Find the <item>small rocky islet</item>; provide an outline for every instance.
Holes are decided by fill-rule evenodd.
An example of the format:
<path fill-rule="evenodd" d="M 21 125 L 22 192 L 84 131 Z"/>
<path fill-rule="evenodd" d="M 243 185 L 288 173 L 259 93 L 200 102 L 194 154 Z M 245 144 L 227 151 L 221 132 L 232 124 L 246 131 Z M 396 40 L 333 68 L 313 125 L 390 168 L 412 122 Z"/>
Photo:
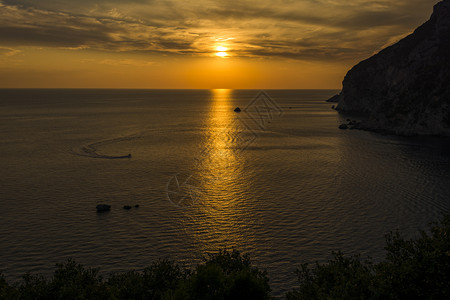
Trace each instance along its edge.
<path fill-rule="evenodd" d="M 97 214 L 98 213 L 107 212 L 111 210 L 111 205 L 105 204 L 98 204 L 96 207 Z M 124 205 L 123 208 L 125 210 L 129 210 L 133 208 L 139 208 L 140 206 L 141 205 L 137 204 L 133 206 L 128 205 Z"/>

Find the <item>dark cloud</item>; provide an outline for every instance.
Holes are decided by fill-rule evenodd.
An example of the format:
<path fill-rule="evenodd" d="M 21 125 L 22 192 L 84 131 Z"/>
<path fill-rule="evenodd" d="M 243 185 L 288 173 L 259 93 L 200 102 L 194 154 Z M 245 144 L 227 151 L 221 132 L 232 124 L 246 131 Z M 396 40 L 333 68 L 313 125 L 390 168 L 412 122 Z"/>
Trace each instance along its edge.
<path fill-rule="evenodd" d="M 94 44 L 111 43 L 112 41 L 105 32 L 101 32 L 90 30 L 86 28 L 78 29 L 68 27 L 28 26 L 19 27 L 9 26 L 2 26 L 0 29 L 0 39 L 11 46 L 37 46 L 60 47 L 77 47 L 89 44 Z"/>
<path fill-rule="evenodd" d="M 334 0 L 319 0 L 299 1 L 281 0 L 263 1 L 249 0 L 236 2 L 222 1 L 194 0 L 190 2 L 171 0 L 132 0 L 128 1 L 110 0 L 84 0 L 74 1 L 52 0 L 2 0 L 0 4 L 0 47 L 31 46 L 74 48 L 85 48 L 108 51 L 143 51 L 166 54 L 207 55 L 214 51 L 214 43 L 220 39 L 233 38 L 227 42 L 231 55 L 255 57 L 280 57 L 294 59 L 321 60 L 363 58 L 395 39 L 411 31 L 429 17 L 434 0 L 400 0 L 394 3 L 381 0 L 355 0 L 351 2 Z"/>

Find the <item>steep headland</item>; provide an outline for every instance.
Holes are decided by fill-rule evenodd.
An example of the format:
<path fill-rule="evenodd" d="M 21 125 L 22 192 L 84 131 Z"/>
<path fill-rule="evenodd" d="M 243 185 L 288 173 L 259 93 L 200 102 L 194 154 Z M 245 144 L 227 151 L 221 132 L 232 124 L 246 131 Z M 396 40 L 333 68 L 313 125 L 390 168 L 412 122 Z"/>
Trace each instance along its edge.
<path fill-rule="evenodd" d="M 344 78 L 342 92 L 328 101 L 338 103 L 336 110 L 343 112 L 352 112 L 363 113 L 367 115 L 367 119 L 362 122 L 360 127 L 364 129 L 382 130 L 401 135 L 437 135 L 450 136 L 450 0 L 444 0 L 435 5 L 431 18 L 410 35 L 368 59 L 361 62 L 352 68 Z"/>

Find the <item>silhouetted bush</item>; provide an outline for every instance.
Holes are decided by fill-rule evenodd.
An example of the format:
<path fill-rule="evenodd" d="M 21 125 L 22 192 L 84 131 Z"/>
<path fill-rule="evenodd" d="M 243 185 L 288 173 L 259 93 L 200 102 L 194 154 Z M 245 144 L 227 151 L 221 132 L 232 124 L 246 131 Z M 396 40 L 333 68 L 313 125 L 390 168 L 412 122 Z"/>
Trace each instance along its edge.
<path fill-rule="evenodd" d="M 450 215 L 446 215 L 440 223 L 436 223 L 431 227 L 430 232 L 420 231 L 420 236 L 415 239 L 405 240 L 398 232 L 387 235 L 386 238 L 387 245 L 385 249 L 387 250 L 386 260 L 375 266 L 377 293 L 378 298 L 389 299 L 450 299 Z"/>
<path fill-rule="evenodd" d="M 287 299 L 291 300 L 296 299 L 450 299 L 450 218 L 448 214 L 442 221 L 431 226 L 430 232 L 421 231 L 419 237 L 415 239 L 404 239 L 398 232 L 387 234 L 386 239 L 386 259 L 378 264 L 374 264 L 369 260 L 362 262 L 359 256 L 345 257 L 340 253 L 334 253 L 334 258 L 324 264 L 317 264 L 312 268 L 308 268 L 307 264 L 303 265 L 301 269 L 297 271 L 298 275 L 299 287 L 287 293 Z"/>
<path fill-rule="evenodd" d="M 183 269 L 173 262 L 165 260 L 155 262 L 141 272 L 133 271 L 111 275 L 106 281 L 99 274 L 98 269 L 86 268 L 72 260 L 62 264 L 58 264 L 53 276 L 47 279 L 40 275 L 25 274 L 21 283 L 10 285 L 0 273 L 0 299 L 163 299 L 270 299 L 270 290 L 268 274 L 253 266 L 248 255 L 241 255 L 236 249 L 230 252 L 224 250 L 211 256 L 192 270 Z M 397 232 L 386 235 L 386 259 L 374 265 L 370 260 L 361 260 L 360 256 L 347 257 L 337 251 L 327 263 L 310 266 L 304 264 L 297 272 L 299 286 L 286 294 L 288 300 L 299 299 L 450 299 L 450 218 L 447 214 L 440 223 L 432 225 L 429 232 L 421 231 L 417 239 L 405 239 Z"/>
<path fill-rule="evenodd" d="M 142 272 L 131 271 L 124 273 L 115 274 L 110 277 L 106 284 L 113 298 L 120 299 L 165 299 L 169 298 L 180 284 L 185 281 L 189 272 L 187 270 L 183 270 L 177 265 L 170 261 L 164 260 L 156 262 Z"/>
<path fill-rule="evenodd" d="M 308 264 L 303 264 L 297 272 L 300 287 L 292 291 L 287 294 L 287 299 L 368 299 L 372 294 L 372 283 L 373 279 L 372 264 L 368 261 L 362 263 L 359 256 L 345 257 L 341 252 L 333 253 L 333 258 L 325 264 L 317 264 L 312 268 L 308 268 Z"/>
<path fill-rule="evenodd" d="M 23 278 L 23 282 L 19 285 L 17 289 L 21 299 L 108 299 L 108 292 L 104 285 L 102 277 L 98 275 L 98 269 L 86 268 L 70 259 L 64 264 L 57 264 L 53 277 L 47 280 L 41 275 L 36 275 L 26 274 Z"/>
<path fill-rule="evenodd" d="M 270 299 L 269 279 L 265 273 L 252 266 L 248 255 L 242 255 L 236 250 L 229 252 L 224 250 L 212 255 L 203 264 L 199 264 L 194 270 L 183 269 L 173 262 L 165 260 L 158 261 L 146 268 L 142 272 L 132 271 L 113 274 L 105 281 L 98 273 L 98 269 L 86 268 L 72 260 L 68 260 L 65 264 L 57 264 L 57 268 L 52 277 L 47 279 L 41 275 L 25 274 L 20 285 L 10 286 L 0 274 L 0 299 L 124 299 Z"/>
<path fill-rule="evenodd" d="M 185 299 L 270 299 L 270 292 L 269 279 L 266 272 L 251 266 L 250 257 L 247 255 L 241 255 L 238 251 L 234 250 L 231 252 L 221 251 L 217 254 L 212 254 L 204 264 L 198 265 L 195 271 L 188 279 L 185 285 L 178 291 L 176 295 Z"/>
<path fill-rule="evenodd" d="M 16 289 L 10 286 L 4 278 L 4 276 L 0 274 L 0 299 L 17 299 L 18 297 L 18 293 Z"/>

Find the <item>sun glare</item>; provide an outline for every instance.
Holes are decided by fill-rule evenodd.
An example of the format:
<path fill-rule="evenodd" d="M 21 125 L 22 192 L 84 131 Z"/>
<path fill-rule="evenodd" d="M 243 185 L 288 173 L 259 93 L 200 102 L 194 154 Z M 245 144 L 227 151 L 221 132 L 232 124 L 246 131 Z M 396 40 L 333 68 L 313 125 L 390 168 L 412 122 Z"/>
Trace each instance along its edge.
<path fill-rule="evenodd" d="M 216 50 L 220 52 L 224 52 L 228 50 L 228 48 L 223 46 L 218 46 L 217 45 Z"/>
<path fill-rule="evenodd" d="M 228 48 L 222 45 L 220 45 L 215 48 L 217 52 L 215 54 L 216 56 L 221 57 L 227 57 L 228 55 L 228 53 L 226 52 L 228 49 Z"/>

